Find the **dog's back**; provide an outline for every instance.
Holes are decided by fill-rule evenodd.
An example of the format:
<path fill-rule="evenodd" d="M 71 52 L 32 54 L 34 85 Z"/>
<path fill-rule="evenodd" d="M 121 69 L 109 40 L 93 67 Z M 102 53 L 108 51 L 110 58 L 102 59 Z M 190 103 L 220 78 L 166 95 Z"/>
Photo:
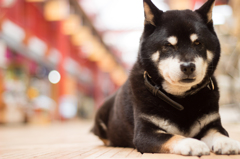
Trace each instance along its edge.
<path fill-rule="evenodd" d="M 109 116 L 109 114 L 113 106 L 115 99 L 116 94 L 115 94 L 109 98 L 105 102 L 98 111 L 95 118 L 95 122 L 94 126 L 92 130 L 92 132 L 96 135 L 103 141 L 105 145 L 108 145 L 107 140 L 108 140 L 107 131 Z"/>
<path fill-rule="evenodd" d="M 133 138 L 133 110 L 131 102 L 131 92 L 128 90 L 130 89 L 129 85 L 129 81 L 127 81 L 117 92 L 105 101 L 105 102 L 98 111 L 96 115 L 95 120 L 94 126 L 92 130 L 92 132 L 96 135 L 103 141 L 106 146 L 113 146 L 130 147 L 134 147 L 132 142 Z"/>

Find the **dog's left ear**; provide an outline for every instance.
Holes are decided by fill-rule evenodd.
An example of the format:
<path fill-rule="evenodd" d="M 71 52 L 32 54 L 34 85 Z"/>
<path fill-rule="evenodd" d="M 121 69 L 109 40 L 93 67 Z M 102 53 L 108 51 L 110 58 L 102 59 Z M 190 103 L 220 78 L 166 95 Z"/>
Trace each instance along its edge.
<path fill-rule="evenodd" d="M 200 14 L 203 19 L 206 23 L 212 22 L 212 11 L 215 4 L 215 0 L 208 0 L 202 7 L 196 10 L 196 12 Z"/>

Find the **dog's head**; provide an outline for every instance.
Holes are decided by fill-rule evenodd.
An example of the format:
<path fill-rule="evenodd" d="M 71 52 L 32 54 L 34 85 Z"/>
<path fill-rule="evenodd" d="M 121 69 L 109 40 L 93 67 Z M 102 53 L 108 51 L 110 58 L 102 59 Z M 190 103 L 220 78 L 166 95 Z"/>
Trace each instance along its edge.
<path fill-rule="evenodd" d="M 180 96 L 204 80 L 212 76 L 220 57 L 220 45 L 213 27 L 212 14 L 212 9 L 214 5 L 214 0 L 209 0 L 199 9 L 195 11 L 187 10 L 175 10 L 164 12 L 160 10 L 149 0 L 143 0 L 144 4 L 145 18 L 145 25 L 143 35 L 142 34 L 138 60 L 143 66 L 146 71 L 155 79 L 160 82 L 164 90 L 169 93 L 175 95 Z"/>

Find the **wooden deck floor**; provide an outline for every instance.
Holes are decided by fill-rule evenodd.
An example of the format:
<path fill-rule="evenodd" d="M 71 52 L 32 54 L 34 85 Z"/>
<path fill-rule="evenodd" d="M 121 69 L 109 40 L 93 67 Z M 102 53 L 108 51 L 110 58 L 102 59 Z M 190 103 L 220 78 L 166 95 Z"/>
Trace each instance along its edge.
<path fill-rule="evenodd" d="M 92 124 L 91 122 L 76 122 L 72 123 L 55 124 L 46 126 L 36 126 L 0 127 L 0 159 L 20 159 L 35 158 L 50 159 L 54 158 L 59 159 L 84 159 L 82 158 L 91 159 L 98 158 L 102 159 L 113 158 L 128 158 L 159 159 L 198 159 L 198 157 L 186 157 L 178 155 L 160 154 L 141 154 L 135 150 L 130 148 L 120 148 L 106 147 L 102 146 L 102 142 L 98 140 L 95 136 L 89 133 L 90 128 Z M 232 138 L 236 139 L 240 141 L 240 124 L 229 124 L 224 126 L 229 132 Z M 236 156 L 219 156 L 212 154 L 209 156 L 202 156 L 201 159 L 240 159 L 240 155 Z"/>

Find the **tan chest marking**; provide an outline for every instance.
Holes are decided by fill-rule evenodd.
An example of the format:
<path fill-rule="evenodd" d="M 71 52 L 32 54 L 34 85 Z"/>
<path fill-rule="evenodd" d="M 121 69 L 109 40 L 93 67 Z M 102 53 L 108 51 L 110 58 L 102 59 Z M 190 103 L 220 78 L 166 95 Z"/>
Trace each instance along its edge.
<path fill-rule="evenodd" d="M 157 116 L 153 116 L 144 114 L 141 115 L 141 118 L 150 122 L 162 129 L 166 131 L 167 133 L 181 135 L 187 137 L 193 137 L 199 133 L 203 127 L 204 127 L 210 123 L 220 118 L 219 114 L 217 111 L 216 113 L 208 114 L 203 116 L 193 123 L 190 127 L 189 131 L 187 132 L 182 132 L 178 126 L 169 120 L 167 120 L 163 118 Z"/>

